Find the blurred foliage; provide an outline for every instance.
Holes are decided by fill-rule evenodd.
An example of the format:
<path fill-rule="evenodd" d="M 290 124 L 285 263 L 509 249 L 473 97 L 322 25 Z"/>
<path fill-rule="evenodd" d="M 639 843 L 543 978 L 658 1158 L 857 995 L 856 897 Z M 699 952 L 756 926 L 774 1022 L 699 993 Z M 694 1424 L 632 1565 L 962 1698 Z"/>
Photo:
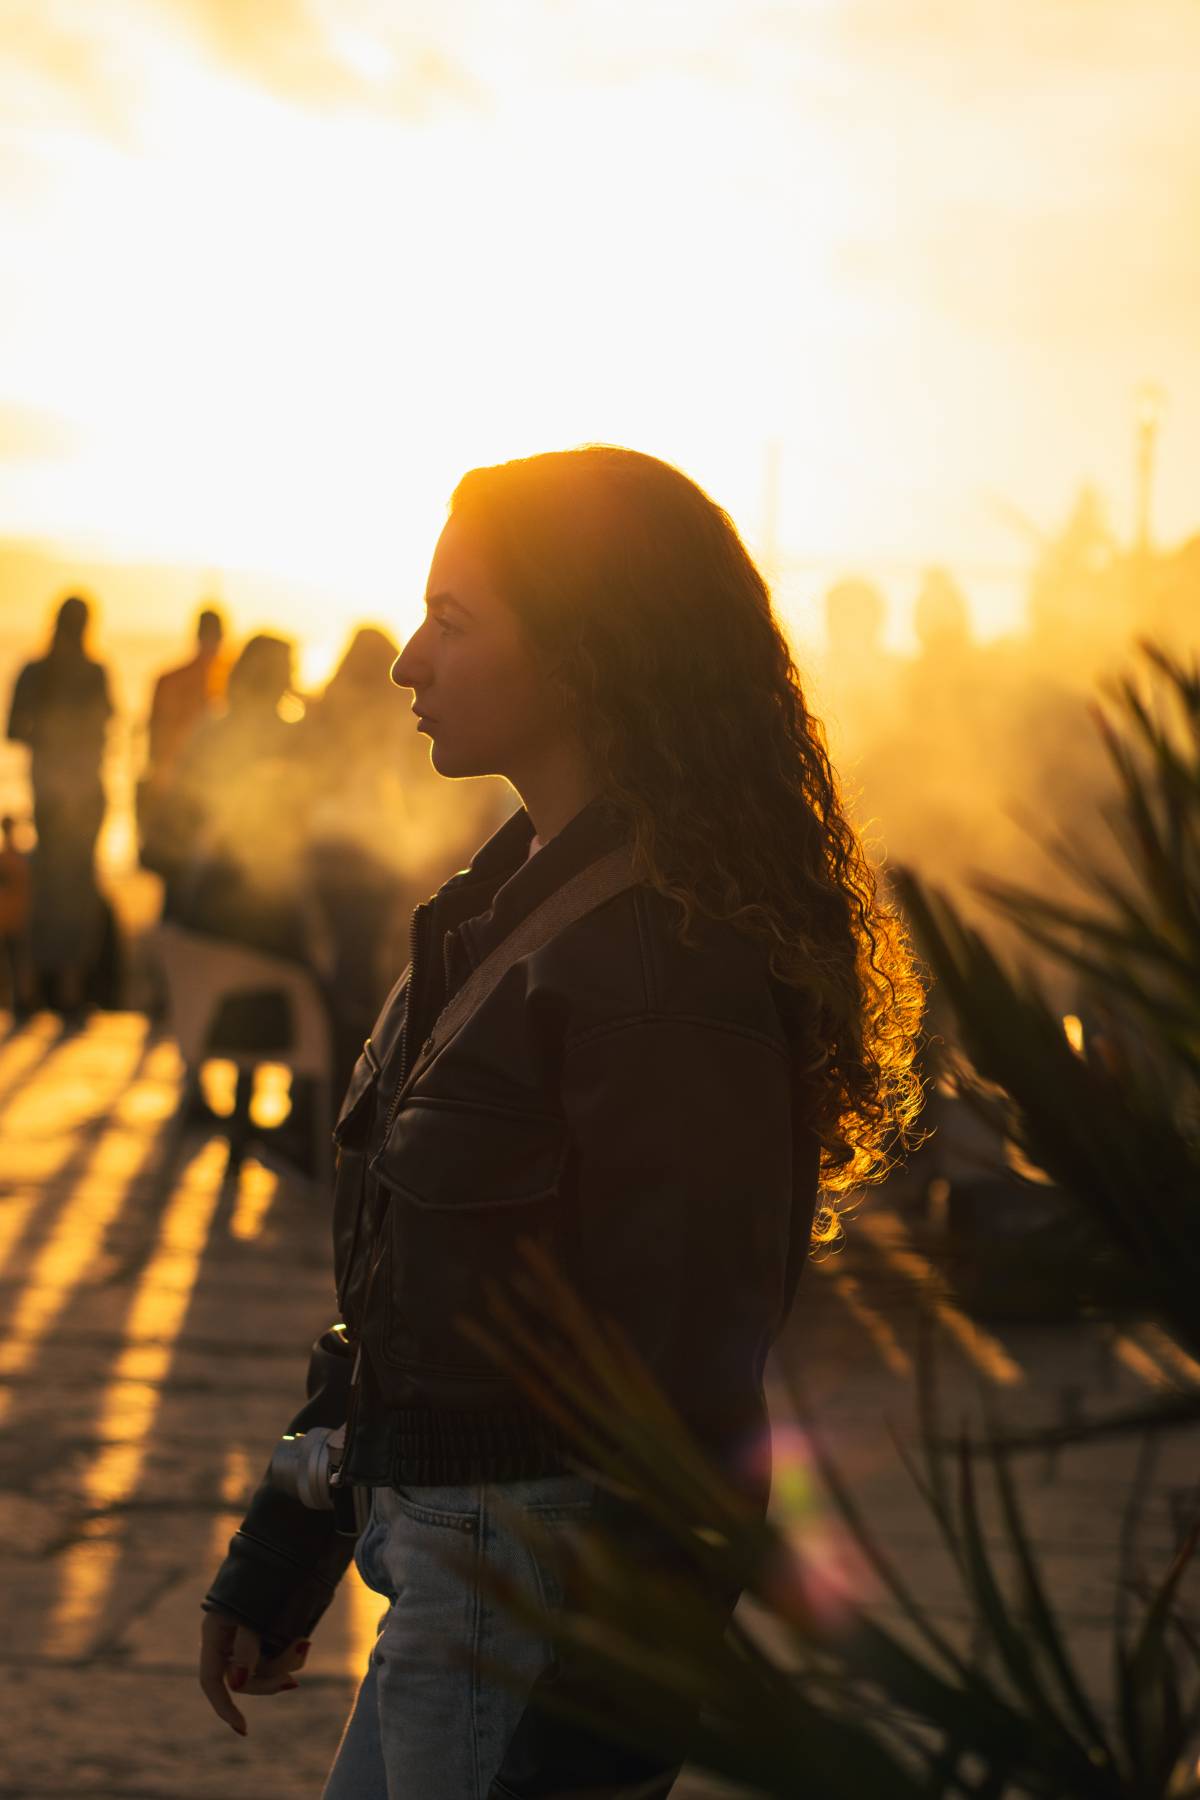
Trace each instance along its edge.
<path fill-rule="evenodd" d="M 1000 1126 L 1028 1162 L 1039 1168 L 1076 1204 L 1049 1247 L 1062 1283 L 1083 1303 L 1107 1312 L 1116 1303 L 1155 1311 L 1182 1345 L 1200 1357 L 1200 1208 L 1200 671 L 1182 666 L 1157 647 L 1142 645 L 1145 679 L 1130 675 L 1113 684 L 1113 711 L 1095 710 L 1117 787 L 1104 821 L 1126 869 L 1115 875 L 1093 841 L 1059 833 L 1051 847 L 1082 898 L 1074 904 L 991 879 L 976 883 L 983 896 L 1074 978 L 1084 1033 L 1082 1053 L 1069 1044 L 1057 1009 L 1030 971 L 1005 968 L 982 933 L 966 924 L 949 899 L 908 871 L 898 875 L 896 885 L 941 997 L 952 1009 L 957 1044 L 943 1051 L 960 1094 Z"/>
<path fill-rule="evenodd" d="M 941 1451 L 931 1381 L 924 1383 L 924 1464 L 909 1463 L 956 1569 L 974 1621 L 969 1653 L 935 1624 L 867 1524 L 808 1421 L 813 1458 L 860 1565 L 859 1578 L 838 1578 L 824 1533 L 810 1542 L 774 1523 L 712 1467 L 614 1323 L 591 1316 L 541 1247 L 524 1245 L 529 1271 L 507 1296 L 492 1288 L 493 1329 L 460 1323 L 579 1444 L 579 1468 L 637 1506 L 663 1548 L 656 1559 L 631 1551 L 625 1534 L 592 1526 L 553 1536 L 513 1507 L 512 1525 L 541 1555 L 558 1560 L 565 1602 L 553 1626 L 576 1680 L 539 1689 L 538 1705 L 651 1751 L 662 1742 L 664 1722 L 686 1720 L 689 1761 L 756 1794 L 823 1800 L 1044 1797 L 1055 1800 L 1200 1796 L 1200 1649 L 1177 1607 L 1178 1589 L 1200 1537 L 1198 1519 L 1134 1622 L 1115 1627 L 1112 1705 L 1101 1709 L 1090 1697 L 1035 1556 L 1006 1452 L 992 1431 L 986 1497 L 969 1443 Z M 475 1579 L 540 1633 L 548 1621 L 520 1591 L 469 1561 Z M 718 1596 L 741 1589 L 745 1600 L 731 1620 Z M 514 1677 L 494 1662 L 485 1673 L 503 1682 Z"/>

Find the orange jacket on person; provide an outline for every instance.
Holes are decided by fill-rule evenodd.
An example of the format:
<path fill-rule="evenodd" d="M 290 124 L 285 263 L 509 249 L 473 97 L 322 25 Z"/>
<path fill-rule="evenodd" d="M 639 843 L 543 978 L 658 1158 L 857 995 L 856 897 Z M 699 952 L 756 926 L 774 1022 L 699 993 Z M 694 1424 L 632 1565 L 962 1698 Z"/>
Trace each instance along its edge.
<path fill-rule="evenodd" d="M 214 656 L 198 654 L 187 663 L 162 674 L 155 683 L 149 721 L 149 759 L 152 769 L 161 774 L 174 763 L 195 726 L 218 706 L 224 695 L 230 660 L 219 653 Z"/>
<path fill-rule="evenodd" d="M 14 847 L 0 845 L 0 940 L 20 936 L 29 924 L 31 901 L 31 877 L 29 861 L 26 855 Z"/>

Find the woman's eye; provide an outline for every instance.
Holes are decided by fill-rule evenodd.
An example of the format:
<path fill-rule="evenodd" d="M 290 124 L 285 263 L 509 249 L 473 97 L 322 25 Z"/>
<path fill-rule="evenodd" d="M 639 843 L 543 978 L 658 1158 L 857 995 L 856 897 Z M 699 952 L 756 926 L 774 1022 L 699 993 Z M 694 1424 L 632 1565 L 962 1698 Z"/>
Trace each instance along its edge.
<path fill-rule="evenodd" d="M 460 631 L 458 627 L 450 623 L 444 618 L 439 618 L 434 621 L 444 634 L 455 635 Z"/>

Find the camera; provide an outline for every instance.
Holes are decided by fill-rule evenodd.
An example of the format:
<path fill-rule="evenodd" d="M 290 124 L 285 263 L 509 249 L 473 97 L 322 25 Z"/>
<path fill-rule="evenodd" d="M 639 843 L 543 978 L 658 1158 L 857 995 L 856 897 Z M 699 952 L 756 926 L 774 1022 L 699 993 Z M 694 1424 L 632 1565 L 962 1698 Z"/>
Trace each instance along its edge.
<path fill-rule="evenodd" d="M 339 1466 L 345 1438 L 345 1425 L 337 1427 L 315 1426 L 304 1432 L 290 1432 L 281 1437 L 271 1457 L 267 1476 L 272 1485 L 290 1494 L 312 1510 L 335 1510 L 335 1494 L 332 1479 Z"/>
<path fill-rule="evenodd" d="M 271 1457 L 266 1478 L 270 1485 L 294 1498 L 310 1510 L 333 1511 L 336 1533 L 356 1538 L 366 1523 L 370 1505 L 370 1489 L 359 1486 L 342 1486 L 337 1480 L 345 1438 L 345 1424 L 336 1427 L 314 1426 L 305 1431 L 286 1433 L 281 1437 Z"/>
<path fill-rule="evenodd" d="M 353 1368 L 356 1354 L 345 1325 L 339 1322 L 325 1331 L 313 1344 L 307 1378 L 307 1402 L 274 1447 L 264 1484 L 311 1510 L 333 1512 L 336 1534 L 355 1538 L 365 1524 L 370 1510 L 371 1488 L 360 1485 L 343 1485 L 338 1478 L 345 1447 L 348 1414 L 352 1405 Z"/>

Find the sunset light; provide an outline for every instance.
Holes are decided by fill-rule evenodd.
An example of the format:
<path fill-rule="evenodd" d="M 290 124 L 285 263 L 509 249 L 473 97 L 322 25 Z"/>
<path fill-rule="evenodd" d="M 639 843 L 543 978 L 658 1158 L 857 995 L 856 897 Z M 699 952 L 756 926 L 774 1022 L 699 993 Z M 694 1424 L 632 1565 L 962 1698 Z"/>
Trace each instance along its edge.
<path fill-rule="evenodd" d="M 5 1619 L 0 1795 L 467 1799 L 540 1794 L 1200 1800 L 1200 1310 L 1200 0 L 4 0 L 0 0 L 0 1613 Z"/>
<path fill-rule="evenodd" d="M 1098 478 L 1128 516 L 1133 395 L 1151 375 L 1171 392 L 1173 453 L 1162 469 L 1161 521 L 1179 520 L 1200 384 L 1184 295 L 1162 285 L 1188 254 L 1179 171 L 1159 182 L 1166 97 L 1186 66 L 1107 0 L 1070 29 L 1068 9 L 1025 4 L 1026 28 L 1001 41 L 975 4 L 942 30 L 876 4 L 807 3 L 750 22 L 723 0 L 689 10 L 688 53 L 678 55 L 671 7 L 528 8 L 512 32 L 473 6 L 468 45 L 445 13 L 352 3 L 290 8 L 261 13 L 128 0 L 98 13 L 62 5 L 28 12 L 0 67 L 6 193 L 0 434 L 6 465 L 0 529 L 122 556 L 289 578 L 307 632 L 383 607 L 399 630 L 410 623 L 449 488 L 468 465 L 593 438 L 625 442 L 678 461 L 719 496 L 754 541 L 763 535 L 765 446 L 780 444 L 779 547 L 815 571 L 842 558 L 887 571 L 932 555 L 970 561 L 980 625 L 998 629 L 1015 605 L 996 569 L 1018 565 L 1020 546 L 995 509 L 996 495 L 1048 524 L 1068 500 L 1073 476 Z M 1031 84 L 1021 134 L 1000 130 L 1012 84 Z M 1192 39 L 1200 28 L 1188 7 L 1164 3 L 1154 13 Z M 1181 229 L 1140 250 L 1176 191 Z M 799 575 L 788 595 L 807 629 Z"/>

